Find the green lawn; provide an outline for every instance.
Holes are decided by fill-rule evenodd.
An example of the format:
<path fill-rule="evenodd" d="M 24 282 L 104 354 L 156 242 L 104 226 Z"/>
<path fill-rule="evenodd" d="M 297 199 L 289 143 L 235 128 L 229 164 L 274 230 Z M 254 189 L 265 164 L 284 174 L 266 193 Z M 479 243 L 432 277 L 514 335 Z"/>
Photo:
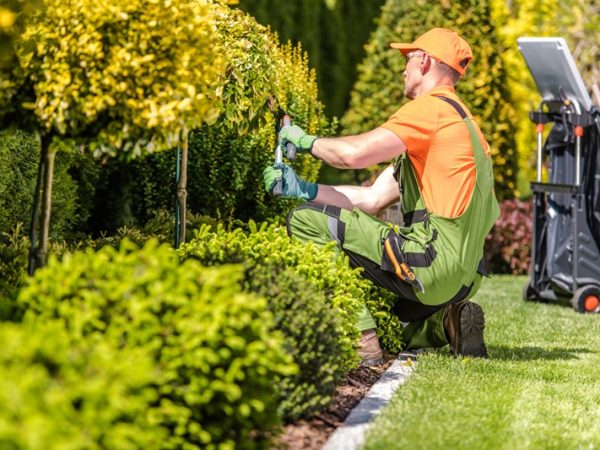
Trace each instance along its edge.
<path fill-rule="evenodd" d="M 600 316 L 577 314 L 571 307 L 524 302 L 520 296 L 526 277 L 495 276 L 485 282 L 474 300 L 482 304 L 486 313 L 486 337 L 490 358 L 486 360 L 449 357 L 446 351 L 420 356 L 415 372 L 396 393 L 394 399 L 372 425 L 365 448 L 374 450 L 393 449 L 565 449 L 600 448 Z"/>

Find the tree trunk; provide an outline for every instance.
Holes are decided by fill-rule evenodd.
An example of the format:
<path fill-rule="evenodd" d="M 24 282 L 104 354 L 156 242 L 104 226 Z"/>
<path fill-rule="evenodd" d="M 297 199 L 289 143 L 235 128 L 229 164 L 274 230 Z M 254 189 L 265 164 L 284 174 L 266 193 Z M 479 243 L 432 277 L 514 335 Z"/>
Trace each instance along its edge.
<path fill-rule="evenodd" d="M 56 151 L 48 148 L 48 144 L 47 146 L 46 154 L 45 171 L 42 204 L 42 218 L 41 237 L 38 253 L 39 267 L 43 267 L 46 263 L 51 213 L 52 191 L 54 164 L 56 155 Z"/>
<path fill-rule="evenodd" d="M 186 218 L 187 178 L 188 156 L 189 133 L 185 131 L 185 134 L 181 149 L 181 157 L 179 171 L 179 176 L 177 189 L 178 207 L 178 230 L 176 242 L 176 248 L 178 248 L 180 244 L 186 240 Z"/>
<path fill-rule="evenodd" d="M 36 185 L 34 193 L 32 216 L 29 236 L 30 238 L 30 244 L 28 264 L 28 273 L 31 277 L 33 275 L 37 267 L 40 267 L 39 255 L 37 251 L 37 241 L 40 216 L 40 204 L 42 192 L 42 186 L 46 164 L 46 154 L 48 150 L 47 139 L 43 138 L 41 144 L 40 161 L 39 161 Z"/>

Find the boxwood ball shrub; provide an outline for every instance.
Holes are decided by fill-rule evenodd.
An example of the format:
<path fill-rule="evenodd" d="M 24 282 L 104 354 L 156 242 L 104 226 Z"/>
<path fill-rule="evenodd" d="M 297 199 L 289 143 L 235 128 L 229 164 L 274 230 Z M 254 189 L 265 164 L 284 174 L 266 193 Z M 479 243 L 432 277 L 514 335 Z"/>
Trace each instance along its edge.
<path fill-rule="evenodd" d="M 286 350 L 293 358 L 299 368 L 298 373 L 281 379 L 278 385 L 280 400 L 279 408 L 285 420 L 290 421 L 309 416 L 326 407 L 330 402 L 337 385 L 346 372 L 342 363 L 343 351 L 338 318 L 335 311 L 326 300 L 324 291 L 317 288 L 309 281 L 289 266 L 269 264 L 256 264 L 247 260 L 248 269 L 244 285 L 246 289 L 264 296 L 275 319 L 275 327 L 285 335 Z"/>
<path fill-rule="evenodd" d="M 358 334 L 356 327 L 356 319 L 361 303 L 365 302 L 384 332 L 383 339 L 387 348 L 394 351 L 398 350 L 402 347 L 401 327 L 395 316 L 390 312 L 393 298 L 382 290 L 375 288 L 370 281 L 362 277 L 359 269 L 351 269 L 345 256 L 341 255 L 333 243 L 320 247 L 312 243 L 303 243 L 287 236 L 285 228 L 264 224 L 258 226 L 253 222 L 248 223 L 248 233 L 240 227 L 229 232 L 222 227 L 213 230 L 206 225 L 195 231 L 194 239 L 180 248 L 181 254 L 185 256 L 193 255 L 206 264 L 219 264 L 225 262 L 247 259 L 258 265 L 272 264 L 291 268 L 304 277 L 320 290 L 325 291 L 325 298 L 338 315 L 342 349 L 343 367 L 348 370 L 354 367 L 358 361 L 355 350 Z"/>
<path fill-rule="evenodd" d="M 168 431 L 149 416 L 150 406 L 156 404 L 158 393 L 154 385 L 158 368 L 143 347 L 118 349 L 113 343 L 106 341 L 73 340 L 60 321 L 51 320 L 45 323 L 31 323 L 20 325 L 3 323 L 0 332 L 0 448 L 15 450 L 104 449 L 120 450 L 141 448 L 160 450 Z"/>
<path fill-rule="evenodd" d="M 46 269 L 37 271 L 30 284 L 20 292 L 19 300 L 28 310 L 24 319 L 41 323 L 56 317 L 64 322 L 70 336 L 77 340 L 105 341 L 123 348 L 143 348 L 150 354 L 157 370 L 154 386 L 157 399 L 147 413 L 148 421 L 169 430 L 160 445 L 162 449 L 197 448 L 243 448 L 266 447 L 270 437 L 279 420 L 274 380 L 295 373 L 296 367 L 285 352 L 281 333 L 274 331 L 273 315 L 268 311 L 264 298 L 241 291 L 242 267 L 236 266 L 205 268 L 192 258 L 181 263 L 173 248 L 150 241 L 141 249 L 125 240 L 118 249 L 106 246 L 96 252 L 89 250 L 64 255 L 61 261 L 51 257 Z"/>

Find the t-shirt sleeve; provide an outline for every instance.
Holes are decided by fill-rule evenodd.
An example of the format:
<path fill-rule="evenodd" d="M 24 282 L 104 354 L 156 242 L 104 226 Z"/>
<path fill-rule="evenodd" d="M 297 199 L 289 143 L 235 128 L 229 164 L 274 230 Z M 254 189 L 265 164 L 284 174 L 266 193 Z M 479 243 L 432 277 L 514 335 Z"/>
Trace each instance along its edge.
<path fill-rule="evenodd" d="M 438 124 L 438 111 L 437 107 L 425 98 L 422 100 L 418 98 L 409 102 L 396 111 L 381 127 L 385 128 L 393 132 L 403 140 L 407 147 L 407 152 L 414 155 L 421 154 L 427 151 Z"/>

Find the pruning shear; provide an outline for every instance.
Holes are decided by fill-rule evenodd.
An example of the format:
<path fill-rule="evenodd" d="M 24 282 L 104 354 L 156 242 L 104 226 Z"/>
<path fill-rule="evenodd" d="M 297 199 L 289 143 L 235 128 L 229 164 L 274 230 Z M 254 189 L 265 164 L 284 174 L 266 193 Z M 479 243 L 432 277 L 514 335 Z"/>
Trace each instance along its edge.
<path fill-rule="evenodd" d="M 276 119 L 275 129 L 277 134 L 283 127 L 291 125 L 291 117 L 279 106 L 274 96 L 270 95 L 267 100 L 267 104 L 271 112 L 275 115 Z M 294 160 L 296 156 L 297 147 L 289 141 L 286 145 L 286 155 L 289 160 Z M 281 196 L 283 192 L 283 182 L 282 177 L 277 177 L 275 185 L 273 189 L 273 196 Z M 275 164 L 282 164 L 283 160 L 283 156 L 281 146 L 277 143 L 274 151 L 275 153 Z"/>

